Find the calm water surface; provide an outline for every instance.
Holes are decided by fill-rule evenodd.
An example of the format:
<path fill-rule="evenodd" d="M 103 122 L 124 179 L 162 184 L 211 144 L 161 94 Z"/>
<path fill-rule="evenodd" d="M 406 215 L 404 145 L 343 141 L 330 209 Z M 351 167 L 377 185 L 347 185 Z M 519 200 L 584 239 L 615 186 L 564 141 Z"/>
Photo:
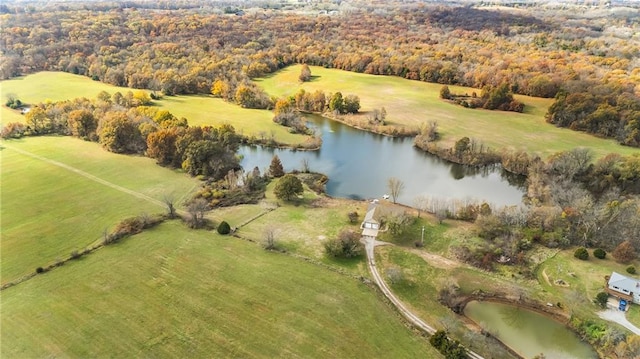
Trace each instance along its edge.
<path fill-rule="evenodd" d="M 586 343 L 581 341 L 579 337 L 560 323 L 541 314 L 514 306 L 500 303 L 471 301 L 465 308 L 464 314 L 508 346 L 525 358 L 530 358 L 541 353 L 547 358 L 562 359 L 589 359 L 598 357 L 591 347 Z"/>
<path fill-rule="evenodd" d="M 524 192 L 520 184 L 521 180 L 495 169 L 476 170 L 448 163 L 413 147 L 413 139 L 397 139 L 365 132 L 319 116 L 309 115 L 309 124 L 320 132 L 323 140 L 322 148 L 318 151 L 293 151 L 285 149 L 271 149 L 245 146 L 240 149 L 240 154 L 244 156 L 241 164 L 247 171 L 257 166 L 262 171 L 267 169 L 274 154 L 278 155 L 287 171 L 302 168 L 303 158 L 308 160 L 310 170 L 326 174 L 330 179 L 327 185 L 327 193 L 333 196 L 359 199 L 370 198 L 378 198 L 389 192 L 386 181 L 391 177 L 396 177 L 402 180 L 405 186 L 397 201 L 411 206 L 418 195 L 424 195 L 439 199 L 480 200 L 499 206 L 520 204 Z"/>

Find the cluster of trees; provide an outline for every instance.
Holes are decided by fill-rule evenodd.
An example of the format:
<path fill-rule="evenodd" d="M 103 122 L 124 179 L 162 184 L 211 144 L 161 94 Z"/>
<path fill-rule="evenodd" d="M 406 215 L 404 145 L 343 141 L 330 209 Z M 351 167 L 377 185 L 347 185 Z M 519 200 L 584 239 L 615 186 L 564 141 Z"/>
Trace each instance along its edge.
<path fill-rule="evenodd" d="M 488 86 L 483 87 L 480 98 L 474 91 L 470 97 L 466 94 L 453 94 L 446 85 L 441 88 L 440 97 L 443 99 L 451 100 L 459 105 L 470 108 L 482 108 L 492 110 L 497 110 L 518 112 L 522 112 L 524 109 L 524 104 L 514 99 L 513 94 L 510 90 L 508 84 L 502 84 L 496 87 Z"/>
<path fill-rule="evenodd" d="M 264 90 L 253 83 L 246 80 L 240 83 L 239 82 L 232 80 L 217 79 L 213 84 L 210 91 L 213 96 L 224 99 L 227 101 L 235 103 L 245 108 L 262 109 L 268 109 L 273 107 L 273 100 L 268 96 Z"/>
<path fill-rule="evenodd" d="M 611 252 L 615 260 L 626 263 L 636 258 L 640 244 L 640 200 L 638 196 L 640 179 L 640 155 L 624 157 L 617 155 L 610 155 L 592 163 L 592 155 L 587 149 L 577 149 L 552 156 L 546 163 L 539 160 L 529 166 L 525 201 L 529 206 L 479 212 L 475 224 L 478 235 L 487 240 L 476 248 L 458 248 L 458 254 L 461 258 L 488 270 L 501 258 L 513 264 L 524 264 L 524 254 L 535 242 L 550 247 L 561 247 L 578 246 L 588 248 L 599 248 Z M 585 250 L 580 250 L 579 256 L 586 259 Z"/>
<path fill-rule="evenodd" d="M 26 124 L 9 124 L 3 128 L 2 137 L 7 138 L 29 135 L 56 134 L 69 135 L 100 143 L 107 150 L 117 153 L 144 154 L 156 160 L 158 164 L 182 169 L 194 176 L 198 175 L 217 180 L 222 178 L 231 170 L 236 170 L 240 168 L 236 153 L 243 138 L 229 125 L 222 125 L 218 127 L 189 127 L 185 118 L 179 119 L 166 110 L 160 110 L 142 104 L 150 104 L 150 97 L 145 91 L 123 94 L 117 92 L 111 95 L 105 92 L 100 93 L 95 100 L 80 98 L 65 101 L 42 103 L 35 106 L 25 115 Z"/>
<path fill-rule="evenodd" d="M 604 85 L 592 84 L 594 85 L 570 92 L 563 91 L 557 94 L 555 103 L 547 110 L 546 121 L 560 127 L 566 127 L 576 130 L 588 132 L 603 137 L 614 138 L 621 144 L 640 148 L 640 98 L 632 93 L 623 89 Z"/>

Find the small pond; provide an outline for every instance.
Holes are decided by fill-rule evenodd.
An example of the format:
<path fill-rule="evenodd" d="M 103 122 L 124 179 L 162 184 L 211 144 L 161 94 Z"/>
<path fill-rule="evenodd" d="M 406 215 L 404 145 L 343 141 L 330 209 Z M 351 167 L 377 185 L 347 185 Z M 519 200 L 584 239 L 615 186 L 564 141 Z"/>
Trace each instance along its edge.
<path fill-rule="evenodd" d="M 486 168 L 481 170 L 449 163 L 414 147 L 412 138 L 403 139 L 386 137 L 355 129 L 332 120 L 315 115 L 307 115 L 307 121 L 321 134 L 323 141 L 322 148 L 318 151 L 297 151 L 244 146 L 238 151 L 243 157 L 241 164 L 248 171 L 256 166 L 262 171 L 268 168 L 273 155 L 278 155 L 286 170 L 301 169 L 303 159 L 307 160 L 311 170 L 326 174 L 330 179 L 327 185 L 327 193 L 332 196 L 358 199 L 380 198 L 383 194 L 388 193 L 387 182 L 390 177 L 396 177 L 402 180 L 405 186 L 398 199 L 400 203 L 412 205 L 418 195 L 445 200 L 463 200 L 486 201 L 497 206 L 514 205 L 521 203 L 523 193 L 522 178 L 510 175 L 498 168 Z"/>
<path fill-rule="evenodd" d="M 465 306 L 464 314 L 485 330 L 490 333 L 516 352 L 526 358 L 531 358 L 541 353 L 547 358 L 562 359 L 580 359 L 599 358 L 593 350 L 587 343 L 581 341 L 577 335 L 560 323 L 544 315 L 533 311 L 502 303 L 472 301 Z"/>

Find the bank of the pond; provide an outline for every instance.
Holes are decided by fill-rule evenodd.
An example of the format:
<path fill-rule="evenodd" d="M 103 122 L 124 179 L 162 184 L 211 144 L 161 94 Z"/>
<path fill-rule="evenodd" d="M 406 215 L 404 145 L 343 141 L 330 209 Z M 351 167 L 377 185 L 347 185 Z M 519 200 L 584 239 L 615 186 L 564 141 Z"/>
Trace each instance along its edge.
<path fill-rule="evenodd" d="M 328 176 L 327 191 L 330 196 L 357 199 L 381 198 L 388 191 L 387 180 L 392 177 L 399 178 L 404 184 L 404 189 L 397 198 L 398 202 L 410 205 L 420 196 L 430 198 L 433 204 L 446 208 L 453 207 L 475 202 L 486 202 L 499 207 L 517 205 L 521 203 L 524 192 L 523 181 L 496 167 L 477 168 L 453 164 L 413 147 L 413 139 L 384 136 L 353 128 L 342 123 L 316 115 L 307 115 L 307 120 L 322 137 L 322 147 L 317 151 L 300 151 L 259 147 L 242 146 L 239 152 L 243 159 L 241 164 L 247 170 L 257 167 L 261 170 L 268 168 L 273 156 L 278 155 L 286 170 L 290 171 L 302 168 L 305 162 L 312 171 L 323 173 Z"/>
<path fill-rule="evenodd" d="M 597 354 L 590 345 L 580 340 L 577 334 L 566 325 L 568 318 L 564 313 L 552 307 L 546 308 L 536 303 L 532 304 L 525 301 L 515 301 L 501 297 L 493 297 L 486 300 L 467 299 L 464 304 L 463 314 L 467 318 L 485 334 L 493 336 L 506 346 L 512 353 L 523 358 L 529 358 L 543 353 L 547 358 L 574 358 L 578 359 L 598 358 Z"/>

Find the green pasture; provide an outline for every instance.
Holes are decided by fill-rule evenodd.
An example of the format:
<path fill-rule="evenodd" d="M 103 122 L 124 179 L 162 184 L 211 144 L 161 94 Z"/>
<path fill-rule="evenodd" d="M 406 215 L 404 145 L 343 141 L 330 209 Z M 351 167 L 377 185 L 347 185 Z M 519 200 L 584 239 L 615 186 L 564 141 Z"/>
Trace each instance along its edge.
<path fill-rule="evenodd" d="M 254 205 L 252 215 L 242 216 L 238 218 L 234 209 L 222 210 L 216 210 L 211 213 L 215 220 L 226 220 L 232 227 L 239 225 L 248 218 L 252 218 L 261 213 L 265 214 L 240 229 L 237 233 L 246 238 L 261 242 L 264 238 L 264 233 L 267 228 L 274 228 L 277 241 L 281 247 L 308 256 L 318 259 L 326 260 L 324 253 L 324 241 L 335 237 L 343 228 L 350 228 L 356 231 L 360 231 L 359 226 L 360 222 L 353 224 L 349 223 L 348 213 L 354 211 L 361 213 L 361 219 L 366 211 L 367 203 L 337 199 L 329 199 L 317 195 L 306 187 L 301 199 L 288 202 L 276 199 L 272 191 L 278 179 L 274 179 L 267 188 L 266 197 L 262 204 Z M 359 272 L 366 275 L 366 269 L 363 265 Z M 240 210 L 244 212 L 248 210 L 244 208 Z"/>
<path fill-rule="evenodd" d="M 639 153 L 640 149 L 621 146 L 614 141 L 602 139 L 583 133 L 556 127 L 545 122 L 544 115 L 553 100 L 523 96 L 515 96 L 526 105 L 524 113 L 518 113 L 465 108 L 439 99 L 439 91 L 443 85 L 409 80 L 397 77 L 371 75 L 317 67 L 311 67 L 313 78 L 310 82 L 302 83 L 298 82 L 301 66 L 295 65 L 283 69 L 268 77 L 256 80 L 269 94 L 281 97 L 293 95 L 301 88 L 311 92 L 321 90 L 327 93 L 341 91 L 343 95 L 356 94 L 361 100 L 361 116 L 366 116 L 367 112 L 377 108 L 385 107 L 389 124 L 397 126 L 408 126 L 417 127 L 424 123 L 436 121 L 444 143 L 448 145 L 465 136 L 477 139 L 494 149 L 510 149 L 534 152 L 546 157 L 556 152 L 568 150 L 578 147 L 587 147 L 592 149 L 598 158 L 612 152 L 623 154 Z M 470 93 L 481 90 L 455 86 L 448 86 L 453 93 Z"/>
<path fill-rule="evenodd" d="M 56 269 L 4 291 L 1 298 L 0 321 L 2 327 L 1 356 L 9 358 L 58 357 L 178 357 L 200 358 L 225 357 L 260 358 L 291 357 L 318 358 L 435 358 L 440 357 L 425 339 L 403 325 L 397 313 L 381 300 L 374 290 L 354 279 L 283 254 L 263 251 L 259 246 L 231 237 L 222 237 L 213 232 L 189 230 L 178 222 L 168 222 Z"/>
<path fill-rule="evenodd" d="M 271 138 L 272 135 L 279 143 L 296 144 L 304 142 L 308 137 L 289 133 L 288 129 L 272 122 L 273 112 L 264 110 L 246 109 L 241 107 L 210 96 L 200 95 L 188 96 L 166 96 L 153 103 L 160 108 L 169 111 L 179 118 L 184 117 L 188 119 L 189 124 L 198 126 L 209 125 L 232 124 L 239 133 L 249 136 Z M 95 98 L 102 90 L 112 94 L 118 91 L 124 93 L 138 90 L 114 86 L 91 80 L 87 77 L 61 72 L 40 72 L 31 75 L 0 81 L 0 98 L 1 102 L 0 113 L 2 123 L 17 122 L 24 122 L 24 116 L 17 110 L 12 110 L 3 105 L 8 94 L 13 94 L 24 103 L 33 104 L 48 101 L 61 101 L 80 97 Z"/>
<path fill-rule="evenodd" d="M 102 90 L 112 94 L 118 91 L 124 93 L 132 89 L 106 84 L 98 81 L 94 81 L 87 77 L 61 72 L 41 72 L 30 75 L 0 81 L 0 100 L 2 105 L 0 109 L 0 115 L 3 123 L 16 122 L 24 122 L 24 116 L 18 111 L 7 108 L 4 104 L 7 99 L 7 95 L 13 94 L 24 103 L 32 105 L 42 102 L 51 101 L 56 102 L 80 97 L 95 98 Z"/>
<path fill-rule="evenodd" d="M 104 150 L 97 144 L 69 137 L 32 137 L 26 139 L 1 142 L 2 202 L 1 211 L 2 225 L 0 246 L 1 260 L 0 268 L 3 284 L 32 272 L 37 268 L 68 257 L 71 251 L 78 250 L 101 239 L 105 230 L 111 230 L 121 219 L 146 213 L 151 214 L 166 212 L 161 200 L 166 196 L 173 196 L 179 207 L 201 183 L 183 173 L 157 166 L 151 158 L 113 154 Z"/>
<path fill-rule="evenodd" d="M 188 119 L 189 124 L 197 126 L 231 124 L 240 133 L 246 136 L 253 136 L 259 139 L 264 138 L 269 138 L 273 135 L 277 141 L 289 144 L 296 144 L 304 142 L 307 137 L 290 133 L 286 127 L 275 124 L 272 120 L 273 116 L 273 111 L 253 109 L 246 109 L 239 106 L 211 96 L 196 95 L 188 96 L 166 96 L 155 102 L 158 107 L 169 111 L 179 118 L 184 117 Z"/>

